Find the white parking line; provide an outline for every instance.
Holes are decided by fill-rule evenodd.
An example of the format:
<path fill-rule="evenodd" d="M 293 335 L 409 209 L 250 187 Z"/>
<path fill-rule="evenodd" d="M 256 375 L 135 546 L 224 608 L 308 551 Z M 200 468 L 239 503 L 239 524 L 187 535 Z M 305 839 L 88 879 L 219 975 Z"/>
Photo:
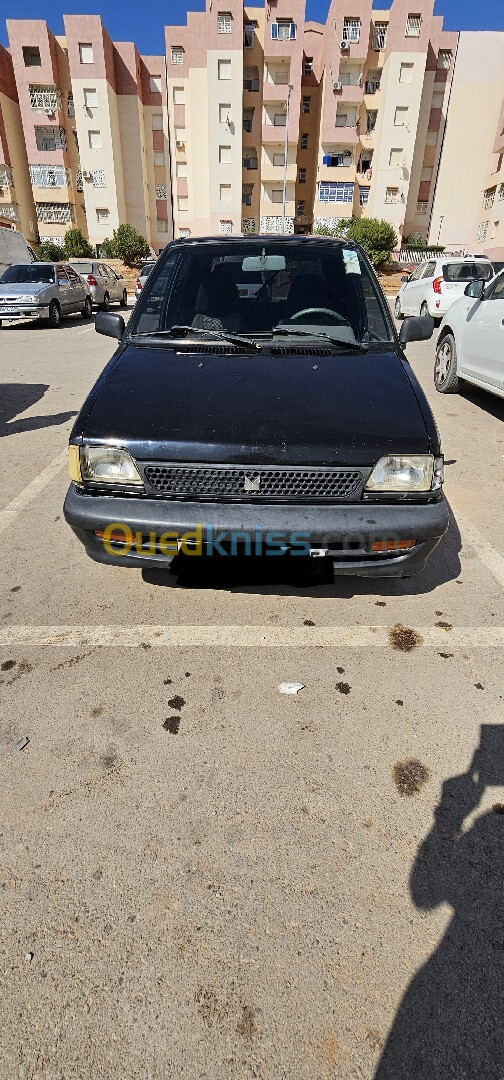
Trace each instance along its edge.
<path fill-rule="evenodd" d="M 95 329 L 94 325 L 90 326 L 84 328 L 77 332 L 77 335 L 79 335 L 93 331 Z"/>
<path fill-rule="evenodd" d="M 454 512 L 455 518 L 459 526 L 462 538 L 463 546 L 466 542 L 474 547 L 475 553 L 500 584 L 504 587 L 504 558 L 494 546 L 488 542 L 485 538 L 473 524 L 455 509 Z"/>
<path fill-rule="evenodd" d="M 0 532 L 4 531 L 14 522 L 17 517 L 40 493 L 52 480 L 64 466 L 68 459 L 68 451 L 66 448 L 0 512 Z"/>
<path fill-rule="evenodd" d="M 500 648 L 504 646 L 504 626 L 455 626 L 449 630 L 430 626 L 416 627 L 409 642 L 407 633 L 398 634 L 393 628 L 382 625 L 356 626 L 322 626 L 316 627 L 253 625 L 198 625 L 143 625 L 135 626 L 107 625 L 56 626 L 30 625 L 5 626 L 0 628 L 0 646 L 61 646 L 75 648 L 87 646 L 168 647 L 192 648 L 197 647 L 223 648 L 264 647 L 297 648 L 316 647 L 343 648 L 398 647 L 410 644 L 410 648 L 428 647 L 447 650 L 480 648 Z"/>

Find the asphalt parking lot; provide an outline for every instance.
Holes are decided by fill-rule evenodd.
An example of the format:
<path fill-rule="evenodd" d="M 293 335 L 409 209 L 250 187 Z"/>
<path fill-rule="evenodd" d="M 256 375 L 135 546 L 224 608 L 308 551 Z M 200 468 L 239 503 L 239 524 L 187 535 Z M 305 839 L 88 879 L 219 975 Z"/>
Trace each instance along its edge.
<path fill-rule="evenodd" d="M 431 402 L 443 440 L 452 526 L 421 576 L 410 580 L 335 579 L 317 562 L 289 569 L 253 564 L 166 574 L 113 568 L 91 563 L 63 520 L 67 440 L 74 416 L 114 347 L 79 317 L 55 331 L 23 324 L 0 329 L 0 785 L 1 1005 L 0 1078 L 44 1080 L 311 1080 L 502 1079 L 504 940 L 503 843 L 504 839 L 503 592 L 504 402 L 476 390 L 442 398 L 432 388 L 433 342 L 410 344 L 407 355 Z M 285 680 L 305 684 L 295 697 L 278 693 Z"/>

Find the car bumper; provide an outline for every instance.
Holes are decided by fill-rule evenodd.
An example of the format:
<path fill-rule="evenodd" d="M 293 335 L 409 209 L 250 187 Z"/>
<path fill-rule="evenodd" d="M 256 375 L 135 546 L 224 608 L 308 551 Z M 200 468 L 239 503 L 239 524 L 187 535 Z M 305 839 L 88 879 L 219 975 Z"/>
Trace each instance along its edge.
<path fill-rule="evenodd" d="M 36 318 L 48 318 L 49 314 L 49 305 L 44 305 L 29 304 L 25 305 L 17 304 L 11 309 L 3 310 L 0 306 L 0 320 L 12 321 L 17 319 Z"/>
<path fill-rule="evenodd" d="M 310 554 L 332 559 L 334 573 L 373 577 L 403 577 L 419 572 L 448 527 L 449 517 L 444 496 L 434 503 L 416 504 L 319 505 L 208 503 L 81 494 L 73 483 L 68 490 L 64 506 L 64 517 L 92 559 L 106 564 L 142 568 L 169 567 L 178 552 L 164 553 L 158 542 L 164 533 L 171 532 L 181 538 L 187 533 L 195 535 L 197 526 L 201 525 L 200 553 L 204 556 L 249 553 L 242 543 L 243 534 L 250 538 L 250 553 L 267 555 L 271 542 L 267 536 L 273 532 L 285 542 L 291 555 Z M 103 540 L 95 535 L 96 530 L 103 531 L 111 524 L 127 525 L 133 535 L 142 535 L 129 549 L 119 545 L 106 548 Z M 370 550 L 373 542 L 415 539 L 415 547 L 401 552 L 377 552 Z M 277 548 L 269 553 L 282 554 Z"/>

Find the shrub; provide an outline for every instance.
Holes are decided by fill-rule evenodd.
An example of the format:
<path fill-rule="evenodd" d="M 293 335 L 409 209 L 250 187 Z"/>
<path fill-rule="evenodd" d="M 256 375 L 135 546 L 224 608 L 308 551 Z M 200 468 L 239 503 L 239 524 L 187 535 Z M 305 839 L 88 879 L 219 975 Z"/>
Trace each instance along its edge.
<path fill-rule="evenodd" d="M 95 251 L 83 234 L 81 230 L 77 228 L 71 228 L 66 231 L 64 238 L 64 245 L 63 250 L 65 259 L 84 257 L 92 258 L 95 255 Z"/>
<path fill-rule="evenodd" d="M 340 219 L 335 226 L 318 225 L 315 229 L 315 234 L 322 235 L 341 237 L 358 242 L 362 247 L 375 267 L 379 267 L 390 261 L 390 255 L 397 245 L 397 238 L 393 227 L 385 221 L 371 218 L 360 218 L 352 217 Z"/>
<path fill-rule="evenodd" d="M 141 260 L 150 254 L 150 248 L 144 237 L 132 226 L 128 224 L 121 224 L 113 233 L 113 237 L 102 242 L 102 249 L 107 258 L 118 258 L 131 267 L 139 264 Z"/>
<path fill-rule="evenodd" d="M 38 245 L 37 258 L 42 262 L 46 261 L 49 262 L 58 261 L 64 258 L 63 248 L 59 245 L 52 241 L 47 240 Z"/>

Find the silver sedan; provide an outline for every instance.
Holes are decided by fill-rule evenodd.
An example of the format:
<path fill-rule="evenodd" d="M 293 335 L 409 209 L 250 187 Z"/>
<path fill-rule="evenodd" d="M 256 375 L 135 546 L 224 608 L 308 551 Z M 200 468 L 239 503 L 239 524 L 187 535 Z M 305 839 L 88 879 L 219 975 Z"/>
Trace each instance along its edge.
<path fill-rule="evenodd" d="M 91 260 L 77 259 L 71 261 L 71 265 L 74 270 L 89 287 L 93 304 L 97 305 L 101 310 L 109 310 L 111 303 L 118 302 L 120 307 L 127 308 L 127 291 L 125 281 L 122 275 L 117 274 L 115 270 L 102 260 Z"/>
<path fill-rule="evenodd" d="M 62 316 L 79 312 L 83 318 L 90 318 L 92 311 L 92 303 L 89 288 L 67 263 L 40 263 L 34 262 L 29 264 L 14 264 L 8 267 L 0 278 L 0 326 L 3 320 L 12 321 L 20 319 L 42 319 L 51 327 L 56 328 L 60 325 Z"/>

